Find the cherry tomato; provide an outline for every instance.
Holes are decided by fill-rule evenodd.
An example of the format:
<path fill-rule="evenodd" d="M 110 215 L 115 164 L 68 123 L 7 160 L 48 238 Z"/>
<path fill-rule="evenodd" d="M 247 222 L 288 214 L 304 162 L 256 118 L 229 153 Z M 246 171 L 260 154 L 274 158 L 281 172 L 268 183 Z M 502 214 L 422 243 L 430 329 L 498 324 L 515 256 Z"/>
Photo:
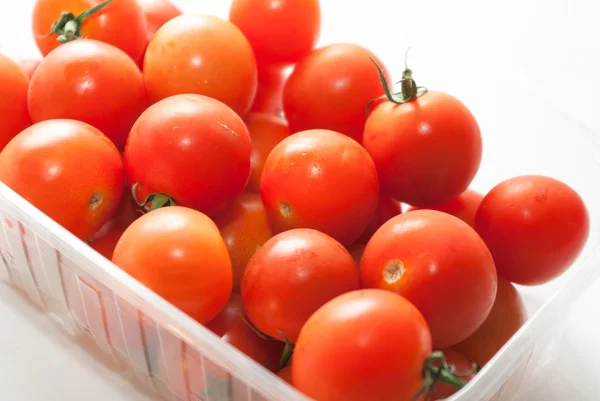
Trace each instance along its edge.
<path fill-rule="evenodd" d="M 18 61 L 18 64 L 21 68 L 25 74 L 28 79 L 31 79 L 35 71 L 41 62 L 41 59 L 22 59 Z"/>
<path fill-rule="evenodd" d="M 320 32 L 321 16 L 319 0 L 282 0 L 274 2 L 270 0 L 233 0 L 229 16 L 230 21 L 240 28 L 249 41 L 259 62 L 266 64 L 282 64 L 295 63 L 311 51 L 317 40 Z"/>
<path fill-rule="evenodd" d="M 481 366 L 484 366 L 504 345 L 518 330 L 527 321 L 527 312 L 523 300 L 513 285 L 507 281 L 499 278 L 496 298 L 490 314 L 476 332 L 460 343 L 454 346 L 454 348 Z"/>
<path fill-rule="evenodd" d="M 90 245 L 91 247 L 107 259 L 111 260 L 116 246 L 124 231 L 114 231 L 106 235 L 93 241 Z"/>
<path fill-rule="evenodd" d="M 390 292 L 370 289 L 355 291 L 342 295 L 325 304 L 310 317 L 302 329 L 297 342 L 292 363 L 292 381 L 295 387 L 308 396 L 320 401 L 411 401 L 423 385 L 423 367 L 432 350 L 430 333 L 424 318 L 414 306 L 405 299 Z"/>
<path fill-rule="evenodd" d="M 265 243 L 250 259 L 243 278 L 241 292 L 245 309 L 251 322 L 261 331 L 276 339 L 283 340 L 287 337 L 291 343 L 295 342 L 303 325 L 313 312 L 328 301 L 343 293 L 357 289 L 359 285 L 359 274 L 353 259 L 345 248 L 331 237 L 312 229 L 295 229 L 278 234 Z"/>
<path fill-rule="evenodd" d="M 343 133 L 359 141 L 361 140 L 366 119 L 366 109 L 369 102 L 383 94 L 383 90 L 375 68 L 370 58 L 378 61 L 375 55 L 368 50 L 355 44 L 333 44 L 313 51 L 305 58 L 299 62 L 285 84 L 283 101 L 285 114 L 289 122 L 292 132 L 314 129 L 327 129 Z"/>
<path fill-rule="evenodd" d="M 20 133 L 8 144 L 0 154 L 0 180 L 51 218 L 82 240 L 87 240 L 108 220 L 116 208 L 121 198 L 124 185 L 124 173 L 120 154 L 110 140 L 95 128 L 82 122 L 71 120 L 51 120 L 33 125 Z"/>
<path fill-rule="evenodd" d="M 251 171 L 250 178 L 247 185 L 246 190 L 256 192 L 260 192 L 260 181 L 265 162 L 268 156 L 275 146 L 290 135 L 289 127 L 283 119 L 270 115 L 262 113 L 251 113 L 246 117 L 245 121 L 251 137 L 252 143 Z"/>
<path fill-rule="evenodd" d="M 33 27 L 33 32 L 37 45 L 44 57 L 64 42 L 80 38 L 92 39 L 104 42 L 119 48 L 134 60 L 139 60 L 146 44 L 146 22 L 141 9 L 136 0 L 114 0 L 110 1 L 98 0 L 37 0 L 34 5 L 32 21 Z M 68 25 L 63 24 L 67 21 L 62 19 L 64 31 L 51 34 L 54 22 L 61 21 L 62 12 L 71 13 Z M 81 14 L 103 4 L 107 4 L 103 8 L 80 20 Z M 122 94 L 126 91 L 119 86 L 114 86 L 119 88 L 118 93 Z M 65 40 L 58 41 L 62 34 Z"/>
<path fill-rule="evenodd" d="M 520 176 L 505 181 L 497 185 L 485 196 L 477 213 L 475 224 L 476 229 L 488 246 L 494 258 L 499 276 L 514 283 L 526 285 L 537 285 L 545 283 L 559 276 L 570 267 L 582 250 L 587 240 L 589 232 L 589 216 L 583 200 L 571 187 L 555 179 L 542 176 Z"/>
<path fill-rule="evenodd" d="M 2 89 L 0 92 L 0 151 L 4 148 L 8 142 L 24 129 L 31 125 L 27 104 L 27 94 L 29 82 L 24 73 L 18 65 L 10 59 L 2 54 L 0 54 L 0 86 Z"/>
<path fill-rule="evenodd" d="M 390 219 L 402 213 L 402 208 L 400 203 L 392 198 L 384 194 L 380 194 L 379 201 L 374 217 L 368 227 L 356 241 L 356 243 L 365 244 L 369 241 L 373 234 L 386 222 Z"/>
<path fill-rule="evenodd" d="M 243 191 L 250 173 L 250 160 L 252 147 L 249 133 L 241 118 L 225 105 L 218 101 L 201 95 L 178 95 L 163 100 L 149 107 L 136 122 L 130 133 L 124 155 L 128 181 L 131 185 L 140 184 L 136 196 L 139 201 L 143 200 L 148 194 L 160 192 L 171 196 L 178 205 L 190 207 L 211 215 L 221 211 L 235 200 Z"/>
<path fill-rule="evenodd" d="M 448 364 L 454 367 L 455 374 L 460 377 L 462 381 L 467 382 L 473 379 L 476 373 L 476 366 L 464 356 L 462 354 L 451 348 L 447 348 L 442 350 L 446 359 Z M 456 393 L 458 389 L 446 383 L 440 382 L 435 385 L 435 389 L 432 393 L 432 398 L 423 401 L 433 401 L 446 399 Z M 439 363 L 435 363 L 434 366 L 439 366 Z"/>
<path fill-rule="evenodd" d="M 137 0 L 140 6 L 147 23 L 147 41 L 150 42 L 159 28 L 160 28 L 167 22 L 176 17 L 181 15 L 182 11 L 174 4 L 168 0 Z"/>
<path fill-rule="evenodd" d="M 214 221 L 218 226 L 228 248 L 232 264 L 234 288 L 234 292 L 239 292 L 243 275 L 250 258 L 264 243 L 272 237 L 272 233 L 269 227 L 266 212 L 259 194 L 244 193 L 227 209 L 215 217 Z"/>
<path fill-rule="evenodd" d="M 115 211 L 108 221 L 96 232 L 92 238 L 92 240 L 98 239 L 115 231 L 123 232 L 134 221 L 142 215 L 142 210 L 133 199 L 128 185 L 126 183 L 121 200 Z"/>
<path fill-rule="evenodd" d="M 83 121 L 99 129 L 115 143 L 118 148 L 122 149 L 132 125 L 148 105 L 141 73 L 133 61 L 118 49 L 108 44 L 92 40 L 81 39 L 64 45 L 52 52 L 42 61 L 34 74 L 29 86 L 28 104 L 33 122 L 59 118 L 65 118 Z"/>
<path fill-rule="evenodd" d="M 259 113 L 265 113 L 281 117 L 283 113 L 283 89 L 287 77 L 285 70 L 271 66 L 262 66 L 258 68 L 258 87 L 255 99 L 251 107 L 250 112 Z"/>
<path fill-rule="evenodd" d="M 141 217 L 126 229 L 117 245 L 112 258 L 114 263 L 143 284 L 202 324 L 206 323 L 219 314 L 227 302 L 232 291 L 232 274 L 231 265 L 225 244 L 215 224 L 205 215 L 192 209 L 176 206 L 172 206 L 152 211 Z"/>
<path fill-rule="evenodd" d="M 233 24 L 213 16 L 191 15 L 182 15 L 171 20 L 160 28 L 148 46 L 144 62 L 144 78 L 150 101 L 155 102 L 173 95 L 190 93 L 204 95 L 218 100 L 226 104 L 242 117 L 246 115 L 252 105 L 257 89 L 257 71 L 256 62 L 251 48 L 245 37 Z"/>
<path fill-rule="evenodd" d="M 278 371 L 278 365 L 282 355 L 285 344 L 279 341 L 260 337 L 256 330 L 250 327 L 246 314 L 243 308 L 242 299 L 239 294 L 232 294 L 226 306 L 217 317 L 206 324 L 206 327 L 222 338 L 225 341 L 238 349 L 260 364 L 273 372 Z"/>
<path fill-rule="evenodd" d="M 482 151 L 482 142 L 479 127 L 471 112 L 457 99 L 443 92 L 429 91 L 420 97 L 399 105 L 386 100 L 379 104 L 371 111 L 364 129 L 363 144 L 372 157 L 377 167 L 383 191 L 398 200 L 414 206 L 425 207 L 439 205 L 450 201 L 465 191 L 475 176 L 479 167 Z"/>
<path fill-rule="evenodd" d="M 352 244 L 367 227 L 373 218 L 378 203 L 379 193 L 378 177 L 372 161 L 366 151 L 355 141 L 340 133 L 324 130 L 309 130 L 292 135 L 275 147 L 266 160 L 261 179 L 260 191 L 273 231 L 278 232 L 293 228 L 313 228 L 329 235 L 346 245 Z"/>
<path fill-rule="evenodd" d="M 405 297 L 419 309 L 427 321 L 431 330 L 434 348 L 439 349 L 454 345 L 473 334 L 490 313 L 496 294 L 497 278 L 492 256 L 482 240 L 472 228 L 456 217 L 438 211 L 423 210 L 412 212 L 392 218 L 375 233 L 367 245 L 360 266 L 363 287 L 390 290 Z"/>
<path fill-rule="evenodd" d="M 450 214 L 462 220 L 474 228 L 475 226 L 475 216 L 484 196 L 472 190 L 468 190 L 449 202 L 439 205 L 426 208 L 432 210 L 436 210 Z M 423 208 L 411 207 L 409 211 L 420 210 Z"/>

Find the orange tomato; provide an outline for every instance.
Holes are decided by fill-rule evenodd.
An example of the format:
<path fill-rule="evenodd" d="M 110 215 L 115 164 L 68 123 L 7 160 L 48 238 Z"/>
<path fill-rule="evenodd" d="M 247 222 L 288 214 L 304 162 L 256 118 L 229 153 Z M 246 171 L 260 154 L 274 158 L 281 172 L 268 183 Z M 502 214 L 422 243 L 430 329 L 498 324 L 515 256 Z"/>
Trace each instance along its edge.
<path fill-rule="evenodd" d="M 0 93 L 0 151 L 4 148 L 8 142 L 20 132 L 31 125 L 27 104 L 27 94 L 29 82 L 22 69 L 13 61 L 0 53 L 0 86 L 2 89 Z"/>
<path fill-rule="evenodd" d="M 246 189 L 247 191 L 260 192 L 260 181 L 265 162 L 271 151 L 284 139 L 290 135 L 289 127 L 283 119 L 271 115 L 260 113 L 249 113 L 245 120 L 246 125 L 250 133 L 252 142 L 251 173 Z"/>
<path fill-rule="evenodd" d="M 214 220 L 218 227 L 229 251 L 232 265 L 233 275 L 234 291 L 239 292 L 244 272 L 247 264 L 252 255 L 268 240 L 272 237 L 272 233 L 269 227 L 266 212 L 259 194 L 244 193 L 228 209 L 216 216 Z"/>

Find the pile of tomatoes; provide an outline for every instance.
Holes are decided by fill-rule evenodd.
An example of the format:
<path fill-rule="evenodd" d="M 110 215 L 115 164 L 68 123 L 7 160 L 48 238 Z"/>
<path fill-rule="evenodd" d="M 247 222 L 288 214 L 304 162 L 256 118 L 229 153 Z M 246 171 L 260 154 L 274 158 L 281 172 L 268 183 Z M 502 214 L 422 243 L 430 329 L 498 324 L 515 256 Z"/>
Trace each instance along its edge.
<path fill-rule="evenodd" d="M 37 0 L 33 14 L 33 33 L 44 59 L 20 66 L 0 54 L 0 180 L 75 235 L 178 308 L 317 401 L 416 400 L 442 399 L 461 388 L 508 340 L 526 320 L 525 306 L 513 284 L 540 285 L 558 277 L 575 261 L 587 241 L 590 220 L 581 197 L 565 183 L 545 176 L 521 176 L 505 180 L 483 196 L 468 188 L 479 168 L 483 140 L 476 120 L 467 107 L 452 95 L 418 86 L 410 68 L 403 71 L 399 91 L 394 93 L 385 63 L 367 49 L 353 44 L 332 44 L 315 49 L 321 23 L 319 0 L 233 0 L 228 20 L 206 15 L 186 15 L 166 0 Z M 294 66 L 289 78 L 284 69 Z"/>

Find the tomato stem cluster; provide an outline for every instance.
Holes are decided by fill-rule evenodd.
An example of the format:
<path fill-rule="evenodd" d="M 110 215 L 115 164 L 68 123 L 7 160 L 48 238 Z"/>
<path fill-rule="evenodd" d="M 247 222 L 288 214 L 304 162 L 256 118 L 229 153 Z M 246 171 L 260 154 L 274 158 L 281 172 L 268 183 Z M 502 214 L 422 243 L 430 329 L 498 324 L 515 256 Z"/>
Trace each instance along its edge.
<path fill-rule="evenodd" d="M 113 0 L 107 0 L 83 12 L 77 16 L 70 12 L 62 12 L 59 19 L 52 23 L 51 32 L 45 37 L 50 37 L 56 34 L 58 35 L 57 39 L 60 43 L 64 43 L 81 38 L 81 26 L 84 19 L 98 12 L 107 6 Z"/>
<path fill-rule="evenodd" d="M 478 371 L 479 367 L 476 365 L 473 366 L 473 372 L 463 375 L 457 375 L 455 371 L 455 367 L 449 364 L 448 363 L 442 351 L 434 351 L 425 362 L 423 369 L 424 383 L 422 387 L 413 399 L 415 401 L 420 400 L 425 395 L 424 401 L 430 400 L 431 396 L 435 393 L 435 387 L 438 382 L 443 382 L 459 389 L 463 388 L 467 384 L 459 378 L 463 377 L 467 377 Z"/>
<path fill-rule="evenodd" d="M 155 193 L 149 194 L 143 201 L 139 201 L 136 193 L 137 189 L 141 184 L 139 181 L 132 186 L 132 195 L 134 200 L 145 212 L 149 212 L 163 207 L 172 206 L 176 206 L 174 199 L 168 195 L 163 193 Z M 151 206 L 146 206 L 150 203 L 151 201 Z"/>

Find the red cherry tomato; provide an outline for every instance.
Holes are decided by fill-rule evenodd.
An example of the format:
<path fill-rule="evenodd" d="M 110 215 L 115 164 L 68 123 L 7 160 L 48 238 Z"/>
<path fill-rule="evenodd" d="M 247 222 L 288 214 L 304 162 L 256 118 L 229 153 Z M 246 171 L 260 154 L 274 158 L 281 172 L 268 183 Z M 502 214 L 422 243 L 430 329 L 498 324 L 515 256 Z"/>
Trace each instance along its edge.
<path fill-rule="evenodd" d="M 456 344 L 475 332 L 487 317 L 492 307 L 496 293 L 497 279 L 493 259 L 485 244 L 472 228 L 456 217 L 438 211 L 423 210 L 412 212 L 392 218 L 375 233 L 367 245 L 360 266 L 363 287 L 390 290 L 405 297 L 419 309 L 427 321 L 431 330 L 434 348 L 439 349 Z"/>
<path fill-rule="evenodd" d="M 140 6 L 147 23 L 147 41 L 150 42 L 159 28 L 161 28 L 165 23 L 182 14 L 182 11 L 174 4 L 168 0 L 137 0 Z"/>
<path fill-rule="evenodd" d="M 450 201 L 465 191 L 475 176 L 479 167 L 482 151 L 482 142 L 479 127 L 471 112 L 457 99 L 443 92 L 430 91 L 422 96 L 400 105 L 385 101 L 377 105 L 371 112 L 364 129 L 363 145 L 372 157 L 377 167 L 383 191 L 398 200 L 416 206 L 425 207 L 439 205 Z"/>
<path fill-rule="evenodd" d="M 163 193 L 172 197 L 178 205 L 190 207 L 211 215 L 221 211 L 235 200 L 243 191 L 250 173 L 251 142 L 249 133 L 241 118 L 225 105 L 217 100 L 198 95 L 178 95 L 166 99 L 148 108 L 134 125 L 129 136 L 124 156 L 128 182 L 132 185 L 140 183 L 136 196 L 141 201 L 150 193 Z"/>
<path fill-rule="evenodd" d="M 121 149 L 133 124 L 147 106 L 147 101 L 141 73 L 135 64 L 125 53 L 110 45 L 97 41 L 81 39 L 64 45 L 52 52 L 42 61 L 34 74 L 29 87 L 28 104 L 33 122 L 59 118 L 65 118 L 83 121 L 97 128 L 107 136 Z"/>
<path fill-rule="evenodd" d="M 24 73 L 18 65 L 6 56 L 0 54 L 0 86 L 2 89 L 0 92 L 0 151 L 4 148 L 8 142 L 24 129 L 31 125 L 27 104 L 27 94 L 29 82 Z"/>
<path fill-rule="evenodd" d="M 228 208 L 224 211 L 216 216 L 214 220 L 219 228 L 227 246 L 232 264 L 234 287 L 234 292 L 239 292 L 244 272 L 251 256 L 268 240 L 272 237 L 272 233 L 268 224 L 267 216 L 261 199 L 258 194 L 248 193 L 244 193 Z"/>
<path fill-rule="evenodd" d="M 231 345 L 235 347 L 257 362 L 273 372 L 276 372 L 284 349 L 285 343 L 273 339 L 261 338 L 257 332 L 250 326 L 245 312 L 243 308 L 242 299 L 239 294 L 232 294 L 227 304 L 218 316 L 205 325 L 206 327 Z"/>
<path fill-rule="evenodd" d="M 475 216 L 483 198 L 483 195 L 471 190 L 467 190 L 457 197 L 449 202 L 436 206 L 425 208 L 431 210 L 437 210 L 454 216 L 462 220 L 475 229 Z M 421 210 L 424 208 L 412 207 L 408 211 Z"/>
<path fill-rule="evenodd" d="M 570 267 L 582 250 L 587 240 L 589 232 L 589 217 L 586 207 L 581 198 L 571 187 L 557 180 L 542 176 L 522 176 L 507 180 L 497 185 L 485 196 L 477 213 L 475 224 L 477 230 L 491 251 L 495 261 L 498 275 L 511 282 L 526 285 L 537 285 L 545 283 L 559 276 Z"/>
<path fill-rule="evenodd" d="M 287 77 L 285 70 L 271 66 L 262 66 L 258 68 L 258 89 L 252 106 L 249 112 L 267 113 L 279 117 L 283 115 L 283 89 Z"/>
<path fill-rule="evenodd" d="M 38 47 L 44 56 L 48 55 L 51 51 L 62 44 L 58 39 L 61 33 L 49 35 L 52 31 L 53 23 L 59 21 L 63 12 L 71 13 L 74 17 L 70 18 L 76 29 L 72 30 L 65 29 L 74 35 L 69 36 L 69 32 L 63 32 L 63 36 L 68 36 L 71 40 L 79 37 L 97 40 L 110 44 L 122 50 L 134 60 L 138 60 L 141 56 L 146 43 L 146 23 L 140 7 L 136 0 L 113 0 L 109 2 L 102 0 L 36 0 L 33 11 L 33 33 Z M 79 21 L 75 17 L 104 3 L 105 7 Z M 119 86 L 114 86 L 119 88 L 118 93 L 122 94 L 126 92 Z"/>
<path fill-rule="evenodd" d="M 182 15 L 171 20 L 160 28 L 148 46 L 144 62 L 144 78 L 150 101 L 155 102 L 173 95 L 190 93 L 204 95 L 218 100 L 226 104 L 242 117 L 246 115 L 252 105 L 257 89 L 257 70 L 256 63 L 251 47 L 242 33 L 232 23 L 212 16 L 190 15 Z"/>
<path fill-rule="evenodd" d="M 114 231 L 106 235 L 93 241 L 90 245 L 91 247 L 107 259 L 111 260 L 116 246 L 124 231 Z"/>
<path fill-rule="evenodd" d="M 320 401 L 411 401 L 423 385 L 423 367 L 432 350 L 430 333 L 424 318 L 414 306 L 404 298 L 389 292 L 373 289 L 354 291 L 340 296 L 327 303 L 313 314 L 303 327 L 297 342 L 292 363 L 292 381 L 295 387 L 308 396 Z"/>
<path fill-rule="evenodd" d="M 0 180 L 51 218 L 82 240 L 87 240 L 107 221 L 115 210 L 121 198 L 124 185 L 124 173 L 120 154 L 111 141 L 98 130 L 82 122 L 70 120 L 51 120 L 33 125 L 20 133 L 8 144 L 0 154 Z"/>
<path fill-rule="evenodd" d="M 153 291 L 202 324 L 206 323 L 218 315 L 229 299 L 232 288 L 232 270 L 226 246 L 215 224 L 205 215 L 195 210 L 177 206 L 172 206 L 151 211 L 137 220 L 124 232 L 115 249 L 112 260 L 119 267 Z"/>
<path fill-rule="evenodd" d="M 527 321 L 527 312 L 523 300 L 513 285 L 507 281 L 499 278 L 496 298 L 489 316 L 479 328 L 476 332 L 460 343 L 453 347 L 467 357 L 481 366 L 484 366 L 504 345 L 518 330 Z"/>
<path fill-rule="evenodd" d="M 400 203 L 392 198 L 384 194 L 380 194 L 379 199 L 379 203 L 374 216 L 366 230 L 363 233 L 355 242 L 361 244 L 366 244 L 377 230 L 386 222 L 392 218 L 402 213 L 402 208 Z"/>
<path fill-rule="evenodd" d="M 477 366 L 460 353 L 450 347 L 442 350 L 446 359 L 448 364 L 453 367 L 456 375 L 460 377 L 462 381 L 467 382 L 471 380 L 475 375 Z M 432 399 L 423 401 L 432 401 L 443 400 L 450 397 L 458 391 L 458 389 L 448 384 L 442 382 L 435 385 L 435 389 L 432 393 Z M 439 366 L 439 363 L 435 363 L 434 366 Z"/>
<path fill-rule="evenodd" d="M 241 291 L 245 309 L 251 322 L 261 331 L 274 338 L 283 340 L 287 337 L 291 342 L 295 342 L 303 325 L 313 312 L 328 301 L 343 293 L 357 289 L 359 285 L 359 274 L 353 259 L 345 248 L 332 238 L 318 231 L 309 229 L 296 229 L 284 232 L 267 241 L 251 258 L 243 278 Z"/>
<path fill-rule="evenodd" d="M 372 219 L 378 204 L 379 188 L 377 174 L 372 161 L 366 151 L 355 141 L 340 133 L 324 130 L 311 130 L 292 135 L 275 147 L 266 160 L 261 180 L 260 192 L 267 211 L 272 229 L 277 233 L 292 228 L 313 228 L 329 235 L 346 245 L 352 244 L 368 226 Z"/>
<path fill-rule="evenodd" d="M 370 58 L 378 60 L 375 55 L 365 48 L 352 44 L 333 44 L 313 51 L 296 65 L 284 88 L 284 111 L 293 132 L 314 129 L 327 129 L 343 133 L 359 141 L 361 140 L 366 119 L 366 109 L 369 102 L 383 94 L 383 90 L 375 68 Z"/>
<path fill-rule="evenodd" d="M 260 181 L 265 162 L 268 156 L 271 152 L 283 139 L 287 138 L 290 134 L 289 128 L 286 122 L 281 118 L 262 113 L 251 113 L 246 117 L 245 121 L 251 137 L 252 143 L 251 174 L 247 185 L 246 190 L 256 192 L 260 192 Z"/>
<path fill-rule="evenodd" d="M 318 0 L 282 0 L 274 2 L 270 0 L 234 0 L 231 6 L 229 18 L 244 34 L 248 39 L 259 61 L 264 64 L 282 64 L 295 63 L 308 53 L 314 46 L 319 36 L 321 20 L 320 4 Z"/>
<path fill-rule="evenodd" d="M 29 80 L 31 79 L 35 71 L 41 62 L 41 59 L 22 59 L 18 61 L 18 64 L 21 68 Z"/>

